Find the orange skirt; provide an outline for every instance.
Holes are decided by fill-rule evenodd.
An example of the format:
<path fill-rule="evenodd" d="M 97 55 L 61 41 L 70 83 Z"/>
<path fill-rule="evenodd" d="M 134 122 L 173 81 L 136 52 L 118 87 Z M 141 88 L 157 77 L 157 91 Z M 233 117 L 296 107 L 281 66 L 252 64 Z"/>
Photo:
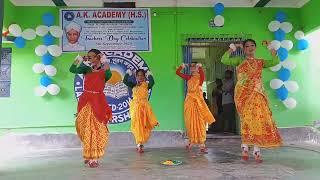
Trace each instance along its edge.
<path fill-rule="evenodd" d="M 150 103 L 146 100 L 133 100 L 130 102 L 130 106 L 131 126 L 131 130 L 135 138 L 136 144 L 144 144 L 149 140 L 151 133 L 152 129 L 158 124 L 158 122 L 152 110 Z"/>
<path fill-rule="evenodd" d="M 212 114 L 206 104 L 202 96 L 193 95 L 187 95 L 187 96 L 184 103 L 184 117 L 185 121 L 186 131 L 189 141 L 190 144 L 204 144 L 206 140 L 206 126 L 207 124 L 211 124 L 216 121 L 215 120 Z"/>
<path fill-rule="evenodd" d="M 268 105 L 268 102 L 266 98 L 263 94 L 257 92 L 253 92 L 254 94 L 249 98 L 245 104 L 245 107 L 242 107 L 242 112 L 239 112 L 240 118 L 242 142 L 244 144 L 251 145 L 255 145 L 266 148 L 271 148 L 281 146 L 282 142 L 279 132 L 273 119 L 271 111 Z M 242 93 L 236 93 L 240 90 L 245 90 L 240 87 L 236 90 L 235 97 L 235 101 L 236 105 L 239 104 L 240 97 L 236 96 Z"/>
<path fill-rule="evenodd" d="M 97 159 L 102 158 L 105 152 L 105 148 L 108 141 L 109 132 L 107 126 L 104 124 L 98 121 L 96 117 L 95 117 L 91 106 L 88 102 L 81 110 L 78 114 L 77 116 L 76 123 L 76 128 L 78 136 L 80 139 L 82 143 L 83 149 L 83 158 L 86 159 Z"/>

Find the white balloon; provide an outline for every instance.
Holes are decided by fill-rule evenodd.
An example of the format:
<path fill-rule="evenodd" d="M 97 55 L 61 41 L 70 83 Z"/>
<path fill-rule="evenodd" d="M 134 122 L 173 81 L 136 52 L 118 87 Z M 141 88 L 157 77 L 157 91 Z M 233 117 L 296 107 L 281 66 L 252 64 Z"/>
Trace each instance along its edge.
<path fill-rule="evenodd" d="M 288 60 L 284 60 L 286 61 L 281 62 L 281 65 L 285 68 L 290 70 L 291 71 L 296 68 L 296 63 L 294 61 Z"/>
<path fill-rule="evenodd" d="M 295 81 L 288 81 L 284 82 L 284 85 L 288 91 L 293 93 L 298 91 L 299 90 L 299 86 L 297 82 Z"/>
<path fill-rule="evenodd" d="M 224 24 L 224 17 L 220 15 L 216 15 L 218 16 L 215 16 L 214 20 L 214 24 L 217 26 L 223 26 Z"/>
<path fill-rule="evenodd" d="M 49 31 L 49 27 L 47 26 L 41 25 L 37 27 L 36 30 L 36 34 L 39 36 L 45 36 Z"/>
<path fill-rule="evenodd" d="M 29 29 L 25 29 L 22 33 L 22 37 L 27 40 L 32 40 L 36 38 L 36 33 L 33 29 L 27 28 Z"/>
<path fill-rule="evenodd" d="M 280 70 L 281 68 L 281 64 L 279 63 L 278 65 L 271 67 L 270 68 L 271 71 L 276 72 Z"/>
<path fill-rule="evenodd" d="M 55 76 L 57 72 L 57 69 L 52 65 L 46 65 L 44 68 L 45 73 L 49 76 Z"/>
<path fill-rule="evenodd" d="M 286 33 L 290 33 L 292 31 L 293 27 L 291 23 L 287 22 L 283 22 L 283 24 L 282 22 L 280 28 Z"/>
<path fill-rule="evenodd" d="M 53 36 L 57 38 L 58 38 L 62 37 L 63 33 L 62 29 L 60 28 L 62 27 L 56 26 L 51 26 L 50 25 L 49 30 L 52 35 Z"/>
<path fill-rule="evenodd" d="M 17 24 L 11 24 L 8 29 L 11 34 L 16 37 L 20 37 L 22 33 L 21 27 Z"/>
<path fill-rule="evenodd" d="M 54 45 L 50 45 L 49 47 L 48 45 L 48 50 L 51 55 L 57 57 L 61 55 L 62 54 L 62 50 L 60 46 Z"/>
<path fill-rule="evenodd" d="M 37 56 L 42 56 L 46 54 L 48 50 L 47 46 L 44 45 L 40 45 L 35 48 L 35 52 Z"/>
<path fill-rule="evenodd" d="M 300 40 L 304 38 L 304 36 L 305 36 L 303 31 L 296 31 L 294 35 L 294 37 L 298 40 Z"/>
<path fill-rule="evenodd" d="M 281 47 L 282 47 L 288 50 L 289 52 L 293 47 L 293 42 L 290 40 L 284 40 L 282 41 L 281 42 Z"/>
<path fill-rule="evenodd" d="M 279 89 L 282 85 L 283 87 L 284 82 L 282 80 L 278 79 L 274 79 L 270 81 L 270 87 L 273 89 Z"/>
<path fill-rule="evenodd" d="M 277 40 L 272 40 L 274 41 L 271 41 L 270 45 L 272 49 L 277 50 L 280 48 L 281 44 L 281 42 Z"/>
<path fill-rule="evenodd" d="M 47 89 L 49 93 L 49 94 L 53 95 L 57 95 L 60 91 L 60 87 L 58 85 L 54 84 L 50 84 L 47 88 Z"/>
<path fill-rule="evenodd" d="M 291 98 L 287 98 L 287 99 L 283 101 L 284 105 L 289 109 L 294 109 L 296 107 L 297 103 L 297 101 L 295 99 L 290 97 Z"/>
<path fill-rule="evenodd" d="M 34 72 L 38 74 L 43 72 L 45 69 L 45 65 L 40 63 L 35 63 L 37 64 L 34 64 L 32 68 Z"/>
<path fill-rule="evenodd" d="M 46 94 L 47 90 L 47 88 L 43 86 L 39 86 L 35 88 L 34 91 L 35 96 L 44 96 Z"/>
<path fill-rule="evenodd" d="M 277 31 L 280 27 L 281 23 L 278 21 L 271 21 L 268 26 L 268 29 L 272 32 L 273 32 Z"/>

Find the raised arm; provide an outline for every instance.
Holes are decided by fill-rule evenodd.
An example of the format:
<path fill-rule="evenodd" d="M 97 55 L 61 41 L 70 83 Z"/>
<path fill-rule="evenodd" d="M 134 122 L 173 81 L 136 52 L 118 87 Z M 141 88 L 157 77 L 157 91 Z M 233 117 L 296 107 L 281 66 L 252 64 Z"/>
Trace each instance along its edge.
<path fill-rule="evenodd" d="M 153 85 L 154 87 L 155 82 L 153 76 L 150 74 L 148 77 L 148 81 L 149 81 L 148 85 L 148 89 L 152 89 Z"/>
<path fill-rule="evenodd" d="M 182 78 L 186 80 L 189 80 L 191 77 L 191 75 L 189 75 L 181 73 L 181 71 L 184 67 L 184 65 L 183 65 L 179 66 L 180 67 L 176 70 L 176 74 Z"/>
<path fill-rule="evenodd" d="M 134 88 L 136 85 L 137 84 L 131 81 L 129 81 L 130 74 L 129 76 L 130 73 L 126 73 L 123 80 L 123 83 L 127 86 L 131 88 Z"/>
<path fill-rule="evenodd" d="M 84 65 L 82 66 L 80 65 L 79 67 L 78 64 L 75 62 L 74 62 L 69 69 L 70 72 L 76 74 L 87 74 L 85 73 L 91 72 L 91 68 Z"/>
<path fill-rule="evenodd" d="M 238 56 L 234 57 L 230 57 L 230 55 L 232 51 L 230 48 L 222 57 L 221 59 L 221 63 L 225 64 L 226 65 L 237 66 L 241 63 L 242 59 L 242 58 Z"/>
<path fill-rule="evenodd" d="M 110 69 L 106 69 L 108 70 L 105 70 L 105 81 L 107 81 L 112 77 L 112 73 Z"/>
<path fill-rule="evenodd" d="M 267 68 L 275 66 L 280 63 L 280 59 L 279 58 L 276 54 L 275 50 L 271 50 L 272 58 L 271 60 L 264 60 L 264 68 Z"/>
<path fill-rule="evenodd" d="M 107 82 L 112 76 L 112 72 L 111 72 L 109 64 L 106 63 L 103 67 L 103 68 L 105 71 L 105 82 Z"/>

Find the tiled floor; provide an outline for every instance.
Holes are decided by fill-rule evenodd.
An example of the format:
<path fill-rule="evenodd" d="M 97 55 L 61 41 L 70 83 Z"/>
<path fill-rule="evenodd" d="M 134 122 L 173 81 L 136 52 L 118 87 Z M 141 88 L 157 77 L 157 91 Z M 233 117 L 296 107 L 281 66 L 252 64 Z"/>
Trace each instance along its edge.
<path fill-rule="evenodd" d="M 141 179 L 152 180 L 161 179 L 165 180 L 178 179 L 205 179 L 232 180 L 241 179 L 245 180 L 250 179 L 254 180 L 273 179 L 290 179 L 305 180 L 320 179 L 320 153 L 318 152 L 292 147 L 284 147 L 274 150 L 263 150 L 264 163 L 260 164 L 256 164 L 252 159 L 248 162 L 241 162 L 239 154 L 239 146 L 230 144 L 218 144 L 210 143 L 209 153 L 205 155 L 198 154 L 196 149 L 191 153 L 186 152 L 183 147 L 169 148 L 154 148 L 150 149 L 146 148 L 146 152 L 141 155 L 136 153 L 134 148 L 113 148 L 109 149 L 99 168 L 95 169 L 86 168 L 82 163 L 81 154 L 81 149 L 70 149 L 44 150 L 34 151 L 23 154 L 10 154 L 6 155 L 2 154 L 1 157 L 5 157 L 0 163 L 0 180 L 9 180 L 13 179 L 22 180 L 82 180 L 80 179 L 104 180 L 123 179 L 128 180 Z M 184 164 L 174 167 L 162 166 L 160 162 L 167 159 L 180 160 Z"/>

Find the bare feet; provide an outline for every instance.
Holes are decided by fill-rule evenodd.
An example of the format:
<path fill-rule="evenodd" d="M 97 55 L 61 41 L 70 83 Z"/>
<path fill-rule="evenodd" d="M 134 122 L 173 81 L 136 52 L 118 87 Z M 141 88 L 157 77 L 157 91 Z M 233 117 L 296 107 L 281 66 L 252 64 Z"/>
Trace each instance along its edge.
<path fill-rule="evenodd" d="M 96 168 L 100 165 L 99 164 L 97 160 L 90 160 L 89 163 L 89 167 L 92 168 Z"/>
<path fill-rule="evenodd" d="M 138 153 L 144 153 L 144 149 L 143 151 L 144 146 L 141 144 L 139 145 L 138 145 L 137 149 L 136 149 Z"/>

